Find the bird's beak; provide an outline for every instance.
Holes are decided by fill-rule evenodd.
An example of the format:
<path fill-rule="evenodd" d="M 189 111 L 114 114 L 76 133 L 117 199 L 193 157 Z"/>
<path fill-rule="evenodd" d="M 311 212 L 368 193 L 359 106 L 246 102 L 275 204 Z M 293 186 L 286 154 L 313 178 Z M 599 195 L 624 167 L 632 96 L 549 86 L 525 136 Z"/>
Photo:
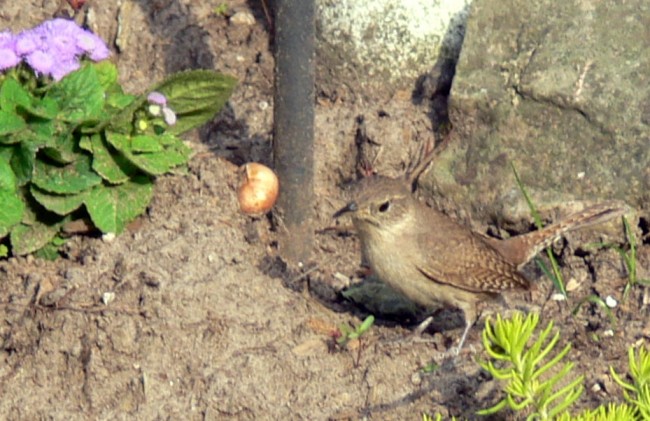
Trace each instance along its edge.
<path fill-rule="evenodd" d="M 357 206 L 356 202 L 350 202 L 344 207 L 333 214 L 333 218 L 337 218 L 344 214 L 348 212 L 354 212 L 358 210 L 358 206 Z"/>

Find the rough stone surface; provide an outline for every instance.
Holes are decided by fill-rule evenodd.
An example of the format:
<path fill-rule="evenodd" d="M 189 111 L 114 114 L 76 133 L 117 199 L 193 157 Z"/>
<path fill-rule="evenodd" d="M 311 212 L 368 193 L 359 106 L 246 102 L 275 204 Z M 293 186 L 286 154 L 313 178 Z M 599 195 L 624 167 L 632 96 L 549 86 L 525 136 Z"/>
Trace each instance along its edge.
<path fill-rule="evenodd" d="M 464 34 L 464 25 L 470 0 L 363 0 L 321 0 L 317 2 L 317 48 L 319 87 L 329 94 L 333 92 L 352 92 L 363 97 L 378 97 L 402 89 L 412 90 L 418 78 L 429 71 L 437 61 L 457 56 Z"/>
<path fill-rule="evenodd" d="M 424 184 L 435 191 L 441 203 L 451 202 L 471 213 L 471 217 L 485 221 L 498 215 L 514 221 L 529 213 L 518 188 L 510 164 L 514 163 L 535 203 L 543 209 L 555 208 L 570 201 L 620 199 L 648 214 L 650 210 L 650 54 L 650 2 L 639 0 L 613 4 L 595 1 L 571 2 L 508 0 L 477 0 L 472 4 L 465 40 L 457 68 L 450 99 L 450 115 L 454 128 L 450 145 L 433 167 Z"/>

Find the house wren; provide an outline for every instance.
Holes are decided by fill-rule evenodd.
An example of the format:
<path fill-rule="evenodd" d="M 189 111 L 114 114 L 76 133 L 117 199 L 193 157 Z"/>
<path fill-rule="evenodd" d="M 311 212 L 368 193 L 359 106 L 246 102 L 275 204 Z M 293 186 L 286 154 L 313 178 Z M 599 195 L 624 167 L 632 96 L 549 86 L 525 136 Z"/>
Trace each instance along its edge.
<path fill-rule="evenodd" d="M 541 230 L 503 240 L 493 239 L 473 232 L 444 214 L 423 204 L 411 194 L 408 180 L 374 176 L 360 180 L 352 202 L 334 214 L 334 218 L 350 212 L 361 242 L 362 251 L 374 273 L 383 281 L 411 300 L 425 307 L 430 307 L 440 304 L 459 308 L 463 311 L 466 323 L 456 354 L 460 351 L 470 328 L 477 320 L 476 303 L 497 297 L 502 291 L 529 288 L 529 282 L 517 271 L 538 252 L 567 231 L 602 222 L 623 214 L 628 208 L 611 202 L 589 207 Z"/>

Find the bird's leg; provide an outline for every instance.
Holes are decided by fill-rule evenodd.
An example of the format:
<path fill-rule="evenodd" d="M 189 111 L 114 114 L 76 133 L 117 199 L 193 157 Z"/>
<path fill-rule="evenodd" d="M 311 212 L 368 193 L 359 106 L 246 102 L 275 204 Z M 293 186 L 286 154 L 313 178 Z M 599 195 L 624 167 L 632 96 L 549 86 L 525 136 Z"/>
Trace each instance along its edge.
<path fill-rule="evenodd" d="M 455 355 L 457 356 L 459 355 L 463 345 L 465 341 L 469 331 L 473 324 L 473 323 L 468 320 L 467 319 L 465 328 L 460 340 L 458 347 L 456 348 Z"/>
<path fill-rule="evenodd" d="M 465 328 L 460 340 L 459 344 L 454 355 L 458 356 L 466 339 L 470 329 L 476 322 L 478 318 L 478 314 L 475 302 L 463 302 L 465 303 L 460 303 L 459 308 L 463 311 L 465 319 Z"/>

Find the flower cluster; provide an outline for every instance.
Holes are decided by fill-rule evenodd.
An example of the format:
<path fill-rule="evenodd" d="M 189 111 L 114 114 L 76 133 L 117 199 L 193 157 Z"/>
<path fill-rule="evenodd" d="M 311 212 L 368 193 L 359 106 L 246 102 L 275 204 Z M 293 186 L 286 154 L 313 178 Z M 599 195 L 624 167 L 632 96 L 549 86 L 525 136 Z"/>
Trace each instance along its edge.
<path fill-rule="evenodd" d="M 38 75 L 51 76 L 56 82 L 69 73 L 76 70 L 80 67 L 79 59 L 83 56 L 87 56 L 94 61 L 100 61 L 109 57 L 110 51 L 104 41 L 93 33 L 78 26 L 74 21 L 58 18 L 43 23 L 33 28 L 15 35 L 8 31 L 0 32 L 0 71 L 15 67 L 24 60 L 34 71 Z"/>
<path fill-rule="evenodd" d="M 162 116 L 164 120 L 167 125 L 171 126 L 175 124 L 177 119 L 175 112 L 167 106 L 167 98 L 163 94 L 159 92 L 153 91 L 148 95 L 147 100 L 150 104 L 148 110 L 151 115 L 157 117 Z"/>

